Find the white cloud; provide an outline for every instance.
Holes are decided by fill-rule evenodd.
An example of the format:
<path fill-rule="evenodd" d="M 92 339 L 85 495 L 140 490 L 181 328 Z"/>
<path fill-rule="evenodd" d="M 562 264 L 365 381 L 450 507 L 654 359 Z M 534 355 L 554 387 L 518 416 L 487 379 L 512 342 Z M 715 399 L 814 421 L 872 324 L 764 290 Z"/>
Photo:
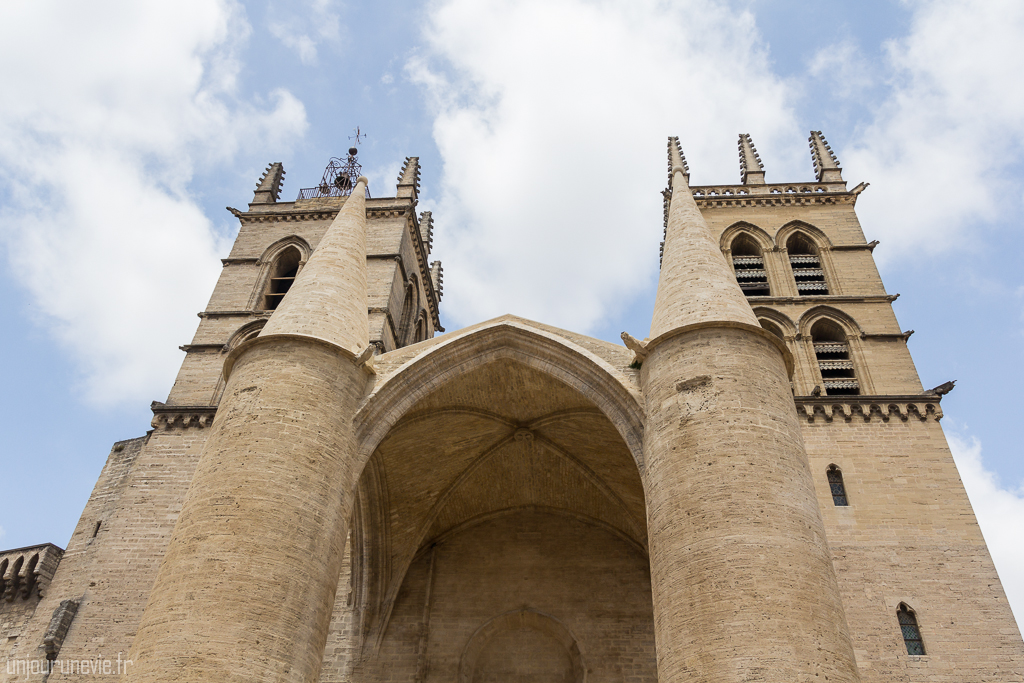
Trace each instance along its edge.
<path fill-rule="evenodd" d="M 317 64 L 318 44 L 338 41 L 340 36 L 339 10 L 335 8 L 333 0 L 310 0 L 307 7 L 298 7 L 292 3 L 279 7 L 273 3 L 269 6 L 270 14 L 268 25 L 271 34 L 289 48 L 295 51 L 303 64 L 310 66 Z"/>
<path fill-rule="evenodd" d="M 85 394 L 99 404 L 162 397 L 182 357 L 174 347 L 189 340 L 196 326 L 195 311 L 201 309 L 221 268 L 217 258 L 225 251 L 208 219 L 186 193 L 196 164 L 215 165 L 230 161 L 245 141 L 259 139 L 272 150 L 305 130 L 304 106 L 285 90 L 272 92 L 269 105 L 238 99 L 235 93 L 239 65 L 235 54 L 250 30 L 239 6 L 230 1 L 191 0 L 172 4 L 121 2 L 83 4 L 47 2 L 9 3 L 0 6 L 0 61 L 9 65 L 0 75 L 0 174 L 8 191 L 0 215 L 0 233 L 14 275 L 27 289 L 40 319 L 72 353 L 82 370 Z"/>
<path fill-rule="evenodd" d="M 656 272 L 662 225 L 661 189 L 666 185 L 666 136 L 679 134 L 696 183 L 738 181 L 736 134 L 751 132 L 763 155 L 772 153 L 775 173 L 794 155 L 804 168 L 805 134 L 797 130 L 787 104 L 787 86 L 772 74 L 751 15 L 719 2 L 616 0 L 594 3 L 581 0 L 444 0 L 431 5 L 425 33 L 427 51 L 407 63 L 407 73 L 427 92 L 434 116 L 433 135 L 445 162 L 438 210 L 445 239 L 438 246 L 446 267 L 446 309 L 462 324 L 509 312 L 583 331 L 590 330 L 649 285 Z"/>
<path fill-rule="evenodd" d="M 952 247 L 968 225 L 1009 219 L 1022 203 L 1006 170 L 1018 163 L 1024 146 L 1024 56 L 1019 47 L 1024 30 L 1024 4 L 1014 0 L 916 0 L 909 3 L 914 12 L 909 35 L 888 45 L 888 62 L 892 91 L 873 122 L 841 156 L 850 177 L 873 182 L 858 206 L 862 221 L 881 229 L 884 242 L 877 255 L 889 259 L 912 248 L 936 251 Z"/>
<path fill-rule="evenodd" d="M 830 95 L 837 98 L 848 99 L 856 96 L 871 86 L 876 76 L 865 56 L 852 40 L 847 39 L 836 44 L 821 48 L 812 57 L 808 65 L 808 71 L 811 76 L 828 83 Z"/>
<path fill-rule="evenodd" d="M 1021 529 L 1024 525 L 1024 486 L 1019 486 L 1015 489 L 1007 488 L 1000 482 L 998 476 L 986 468 L 982 458 L 981 442 L 974 438 L 968 440 L 954 434 L 947 434 L 948 439 L 956 464 L 988 546 L 1010 604 L 1018 618 L 1024 615 L 1024 546 L 1021 542 Z"/>

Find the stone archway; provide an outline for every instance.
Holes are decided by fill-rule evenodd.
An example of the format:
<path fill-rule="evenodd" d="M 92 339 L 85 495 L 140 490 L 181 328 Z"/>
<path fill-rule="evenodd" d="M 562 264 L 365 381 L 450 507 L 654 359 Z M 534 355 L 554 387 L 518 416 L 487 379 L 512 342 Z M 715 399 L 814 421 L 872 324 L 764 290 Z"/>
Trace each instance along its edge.
<path fill-rule="evenodd" d="M 489 683 L 493 680 L 507 680 L 568 683 L 584 683 L 586 679 L 586 667 L 578 642 L 569 630 L 554 617 L 531 610 L 521 610 L 500 615 L 487 622 L 474 633 L 464 650 L 460 661 L 458 683 Z M 530 658 L 524 658 L 519 655 L 526 649 L 536 654 Z"/>

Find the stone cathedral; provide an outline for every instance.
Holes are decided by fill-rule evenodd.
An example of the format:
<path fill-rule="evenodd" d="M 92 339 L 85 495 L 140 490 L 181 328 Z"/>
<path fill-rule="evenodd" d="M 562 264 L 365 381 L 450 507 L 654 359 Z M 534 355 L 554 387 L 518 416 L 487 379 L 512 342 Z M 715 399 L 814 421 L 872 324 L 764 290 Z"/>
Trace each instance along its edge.
<path fill-rule="evenodd" d="M 940 427 L 941 399 L 953 383 L 924 391 L 872 257 L 854 209 L 865 183 L 848 190 L 836 158 L 820 132 L 811 132 L 814 181 L 770 184 L 749 135 L 739 136 L 740 184 L 694 187 L 678 141 L 670 138 L 661 270 L 650 333 L 624 331 L 622 346 L 509 315 L 440 335 L 441 265 L 430 260 L 433 218 L 418 211 L 419 159 L 407 158 L 394 191 L 369 191 L 354 154 L 331 160 L 320 185 L 281 202 L 282 164 L 269 165 L 246 211 L 231 209 L 241 228 L 166 402 L 154 402 L 151 432 L 115 444 L 65 552 L 50 544 L 0 553 L 0 647 L 7 662 L 3 680 L 123 680 L 129 682 L 536 682 L 853 683 L 1022 681 L 1024 645 Z"/>

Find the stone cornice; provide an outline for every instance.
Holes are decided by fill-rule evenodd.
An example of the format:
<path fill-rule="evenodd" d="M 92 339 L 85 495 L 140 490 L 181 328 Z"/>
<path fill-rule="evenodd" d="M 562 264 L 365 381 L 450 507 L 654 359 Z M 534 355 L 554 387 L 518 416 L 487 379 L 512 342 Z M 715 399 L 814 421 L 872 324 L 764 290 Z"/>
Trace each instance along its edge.
<path fill-rule="evenodd" d="M 844 183 L 789 183 L 787 184 L 741 185 L 692 186 L 691 190 L 695 201 L 699 208 L 720 208 L 766 206 L 844 204 L 855 205 L 857 194 L 847 190 Z"/>
<path fill-rule="evenodd" d="M 196 314 L 201 318 L 230 317 L 254 317 L 259 318 L 264 317 L 268 317 L 274 312 L 269 310 L 265 311 L 261 310 L 223 310 L 221 311 L 203 311 Z"/>
<path fill-rule="evenodd" d="M 230 207 L 226 208 L 244 224 L 274 222 L 297 222 L 317 220 L 333 220 L 341 207 L 341 202 L 300 207 L 298 203 L 291 202 L 268 206 L 270 210 L 254 211 L 242 211 Z M 387 198 L 385 199 L 366 199 L 366 212 L 368 218 L 376 218 L 401 217 L 415 208 L 410 198 Z"/>
<path fill-rule="evenodd" d="M 851 303 L 893 303 L 900 295 L 895 295 L 871 295 L 865 296 L 843 295 L 814 295 L 790 297 L 770 297 L 754 296 L 748 297 L 752 304 L 772 305 L 789 304 L 805 304 L 838 303 L 844 304 Z"/>
<path fill-rule="evenodd" d="M 218 406 L 208 406 L 169 405 L 155 401 L 150 404 L 154 416 L 150 424 L 154 429 L 191 428 L 205 428 L 211 424 Z"/>
<path fill-rule="evenodd" d="M 942 396 L 925 394 L 919 395 L 894 395 L 834 396 L 796 396 L 795 401 L 799 415 L 811 423 L 818 421 L 829 422 L 840 420 L 850 423 L 855 419 L 869 422 L 876 418 L 886 423 L 895 417 L 904 422 L 913 417 L 923 422 L 929 419 L 940 420 L 943 415 L 940 404 Z"/>

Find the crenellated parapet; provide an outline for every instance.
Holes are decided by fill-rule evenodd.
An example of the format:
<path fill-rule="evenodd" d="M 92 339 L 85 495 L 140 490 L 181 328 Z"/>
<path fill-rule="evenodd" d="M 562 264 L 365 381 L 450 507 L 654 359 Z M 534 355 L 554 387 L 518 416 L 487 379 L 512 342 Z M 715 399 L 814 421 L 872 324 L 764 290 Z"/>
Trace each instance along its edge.
<path fill-rule="evenodd" d="M 923 422 L 931 419 L 939 422 L 943 415 L 938 396 L 925 395 L 913 396 L 841 396 L 831 397 L 801 396 L 795 398 L 799 415 L 810 423 L 821 421 L 827 422 L 844 421 L 848 423 L 856 421 L 870 422 L 874 420 L 885 422 L 895 419 L 905 422 L 913 418 Z"/>
<path fill-rule="evenodd" d="M 283 184 L 283 180 L 286 173 L 281 162 L 273 162 L 267 168 L 261 176 L 258 182 L 251 204 L 264 204 L 275 203 L 278 201 Z"/>
<path fill-rule="evenodd" d="M 62 549 L 52 544 L 43 544 L 0 552 L 0 599 L 6 602 L 43 598 L 64 553 Z"/>

